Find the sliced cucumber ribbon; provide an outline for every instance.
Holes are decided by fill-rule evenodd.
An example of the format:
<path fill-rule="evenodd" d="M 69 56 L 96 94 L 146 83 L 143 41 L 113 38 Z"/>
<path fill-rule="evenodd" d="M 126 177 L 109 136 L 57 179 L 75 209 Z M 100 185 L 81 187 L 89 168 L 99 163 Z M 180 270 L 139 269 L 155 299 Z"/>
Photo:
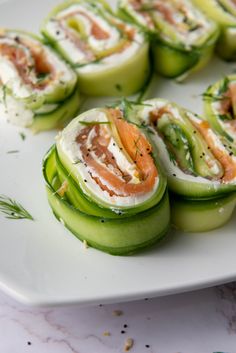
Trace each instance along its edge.
<path fill-rule="evenodd" d="M 217 207 L 217 199 L 224 199 L 224 204 L 231 204 L 227 209 L 231 213 L 221 218 L 223 222 L 230 218 L 235 204 L 232 200 L 236 200 L 236 196 L 228 197 L 235 193 L 236 189 L 236 158 L 229 146 L 224 143 L 224 140 L 211 129 L 209 123 L 197 115 L 180 107 L 175 104 L 162 99 L 155 99 L 144 102 L 147 106 L 137 109 L 133 115 L 136 123 L 144 123 L 151 127 L 154 133 L 152 138 L 158 149 L 163 166 L 168 178 L 168 186 L 172 193 L 172 197 L 171 201 L 173 205 L 172 209 L 175 215 L 178 208 L 179 200 L 184 204 L 183 210 L 191 209 L 191 218 L 195 214 L 196 220 L 200 217 L 199 213 L 207 212 L 207 201 L 215 211 L 212 214 L 220 213 L 220 202 Z M 182 215 L 178 223 L 175 216 L 173 221 L 176 226 L 186 230 L 190 230 L 186 223 L 188 213 Z M 212 220 L 203 230 L 209 230 L 218 226 L 218 224 Z M 197 225 L 193 223 L 192 231 L 196 231 Z M 204 205 L 206 206 L 205 212 Z"/>
<path fill-rule="evenodd" d="M 6 30 L 1 30 L 0 35 L 0 110 L 3 116 L 15 124 L 40 130 L 47 129 L 47 119 L 50 118 L 49 128 L 55 127 L 58 123 L 59 118 L 63 112 L 63 102 L 66 101 L 67 105 L 68 115 L 73 115 L 77 111 L 79 102 L 77 88 L 77 78 L 72 69 L 47 46 L 43 44 L 41 40 L 32 34 L 20 31 Z M 75 94 L 77 99 L 76 105 L 73 98 L 72 106 L 67 103 L 70 97 L 74 98 Z M 39 120 L 41 115 L 43 115 L 42 128 L 40 127 Z M 33 125 L 37 119 L 37 128 Z M 52 120 L 52 113 L 54 118 Z"/>
<path fill-rule="evenodd" d="M 75 118 L 57 137 L 56 144 L 45 157 L 44 164 L 44 175 L 47 182 L 49 201 L 56 215 L 64 221 L 68 228 L 80 238 L 85 240 L 91 245 L 115 254 L 123 254 L 131 252 L 152 243 L 164 235 L 168 227 L 169 220 L 168 197 L 166 190 L 166 179 L 159 165 L 156 148 L 150 141 L 149 134 L 123 118 L 123 112 L 118 108 L 101 108 L 88 111 Z M 87 229 L 83 226 L 84 220 L 80 225 L 80 219 L 86 219 L 94 233 L 93 237 L 87 234 Z M 128 227 L 130 234 L 121 225 L 123 224 Z M 73 218 L 68 217 L 72 212 Z M 104 233 L 102 238 L 100 232 Z M 124 239 L 123 232 L 126 234 Z"/>
<path fill-rule="evenodd" d="M 149 59 L 148 55 L 149 45 L 144 36 L 137 27 L 119 19 L 113 14 L 107 4 L 102 1 L 96 1 L 72 0 L 64 3 L 53 10 L 45 21 L 42 28 L 42 33 L 52 45 L 77 71 L 81 91 L 86 94 L 91 95 L 118 95 L 122 96 L 134 93 L 140 89 L 145 83 L 149 73 Z"/>
<path fill-rule="evenodd" d="M 230 75 L 217 82 L 209 87 L 203 95 L 204 104 L 206 117 L 211 125 L 224 139 L 225 143 L 231 151 L 232 153 L 236 154 L 236 75 Z"/>
<path fill-rule="evenodd" d="M 236 4 L 234 0 L 210 0 L 206 1 L 202 0 L 192 0 L 196 5 L 205 12 L 207 16 L 216 22 L 219 26 L 221 31 L 219 39 L 216 48 L 219 55 L 224 59 L 230 61 L 236 61 Z"/>
<path fill-rule="evenodd" d="M 155 67 L 158 72 L 168 77 L 177 77 L 185 75 L 194 69 L 199 69 L 209 61 L 216 41 L 218 37 L 218 29 L 214 22 L 210 20 L 188 0 L 169 0 L 165 1 L 159 0 L 152 1 L 143 0 L 139 1 L 133 0 L 120 0 L 119 5 L 121 15 L 134 21 L 148 34 L 151 36 Z"/>

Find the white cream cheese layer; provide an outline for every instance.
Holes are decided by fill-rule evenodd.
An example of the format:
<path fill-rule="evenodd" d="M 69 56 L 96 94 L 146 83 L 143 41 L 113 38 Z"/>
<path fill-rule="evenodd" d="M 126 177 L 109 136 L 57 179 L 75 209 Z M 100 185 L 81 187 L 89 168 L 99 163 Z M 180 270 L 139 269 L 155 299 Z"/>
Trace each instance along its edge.
<path fill-rule="evenodd" d="M 111 152 L 119 168 L 131 176 L 129 183 L 136 184 L 140 182 L 136 175 L 137 175 L 137 170 L 136 165 L 126 158 L 125 153 L 122 153 L 116 140 L 112 135 L 110 124 L 105 112 L 101 110 L 95 109 L 81 115 L 70 123 L 56 138 L 59 155 L 63 154 L 63 162 L 66 157 L 67 162 L 71 167 L 72 175 L 76 174 L 77 181 L 84 193 L 107 204 L 114 208 L 118 207 L 136 207 L 151 198 L 156 191 L 159 183 L 159 179 L 157 176 L 153 191 L 146 193 L 142 193 L 129 196 L 112 196 L 106 190 L 102 190 L 100 186 L 96 182 L 94 178 L 97 177 L 101 182 L 105 186 L 110 190 L 114 190 L 107 180 L 103 179 L 100 175 L 83 161 L 83 156 L 79 145 L 76 139 L 79 134 L 86 126 L 79 123 L 79 121 L 92 122 L 103 122 L 108 123 L 100 125 L 111 138 L 108 147 L 109 152 Z M 92 150 L 92 146 L 91 142 L 96 131 L 92 127 L 86 142 L 86 146 L 90 151 L 92 157 L 100 164 L 119 177 L 117 170 L 113 170 L 113 166 L 104 164 L 102 155 L 99 159 Z M 116 190 L 117 194 L 121 194 L 121 190 Z"/>
<path fill-rule="evenodd" d="M 16 100 L 13 96 L 5 94 L 4 90 L 3 90 L 0 85 L 0 117 L 5 119 L 5 120 L 10 122 L 15 125 L 21 126 L 22 127 L 26 127 L 30 126 L 33 122 L 33 119 L 34 113 L 30 110 L 25 107 L 24 103 L 19 100 Z"/>

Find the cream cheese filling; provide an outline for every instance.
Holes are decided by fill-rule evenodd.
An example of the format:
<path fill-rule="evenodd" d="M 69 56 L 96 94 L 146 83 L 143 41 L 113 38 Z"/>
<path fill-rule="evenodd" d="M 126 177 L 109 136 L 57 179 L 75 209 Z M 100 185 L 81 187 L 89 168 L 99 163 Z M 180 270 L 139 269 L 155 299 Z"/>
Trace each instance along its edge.
<path fill-rule="evenodd" d="M 96 182 L 93 177 L 98 177 L 104 186 L 113 191 L 114 187 L 110 185 L 108 181 L 103 179 L 96 170 L 93 170 L 83 162 L 77 163 L 77 161 L 83 161 L 83 156 L 79 145 L 76 140 L 78 135 L 84 127 L 84 125 L 80 124 L 78 120 L 82 120 L 88 122 L 109 122 L 105 112 L 94 109 L 80 116 L 80 119 L 75 119 L 59 134 L 56 140 L 60 150 L 61 150 L 75 170 L 78 176 L 77 181 L 85 194 L 92 195 L 113 207 L 134 207 L 146 201 L 152 197 L 157 189 L 159 183 L 159 179 L 157 176 L 153 189 L 147 193 L 141 193 L 129 196 L 122 196 L 110 195 L 106 190 L 102 190 L 100 186 Z M 111 139 L 108 148 L 113 155 L 117 163 L 121 168 L 132 176 L 132 179 L 128 182 L 136 184 L 138 180 L 135 175 L 136 168 L 126 159 L 125 155 L 121 153 L 120 149 L 116 141 L 115 141 L 111 135 Z M 87 148 L 91 148 L 91 141 L 94 135 L 94 129 L 92 129 L 86 143 Z M 96 161 L 104 166 L 101 159 Z M 112 168 L 106 167 L 112 172 L 113 172 Z M 116 190 L 118 194 L 121 190 Z M 82 182 L 86 179 L 86 183 Z"/>

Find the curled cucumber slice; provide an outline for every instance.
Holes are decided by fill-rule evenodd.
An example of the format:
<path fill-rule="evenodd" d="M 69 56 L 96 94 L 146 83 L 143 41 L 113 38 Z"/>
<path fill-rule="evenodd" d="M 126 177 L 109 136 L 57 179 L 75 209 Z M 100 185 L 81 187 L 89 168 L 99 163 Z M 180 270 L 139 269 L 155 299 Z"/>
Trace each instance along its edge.
<path fill-rule="evenodd" d="M 156 148 L 152 143 L 148 132 L 140 129 L 134 124 L 124 119 L 123 112 L 119 107 L 107 107 L 88 111 L 78 116 L 57 136 L 56 143 L 45 157 L 43 165 L 44 176 L 46 183 L 49 202 L 55 215 L 69 229 L 79 238 L 86 241 L 89 245 L 110 253 L 119 255 L 128 254 L 150 245 L 161 239 L 166 234 L 169 224 L 170 216 L 168 196 L 166 188 L 166 178 L 161 169 Z"/>
<path fill-rule="evenodd" d="M 50 129 L 60 126 L 66 120 L 71 119 L 77 113 L 80 101 L 77 85 L 77 77 L 73 70 L 48 46 L 44 44 L 40 38 L 27 32 L 2 29 L 0 33 L 0 109 L 1 115 L 14 124 L 25 127 L 28 127 L 37 132 L 38 131 Z"/>
<path fill-rule="evenodd" d="M 168 186 L 171 192 L 172 223 L 184 230 L 193 231 L 201 231 L 213 229 L 225 223 L 230 217 L 235 205 L 236 177 L 236 161 L 235 152 L 230 145 L 225 143 L 224 137 L 216 134 L 207 121 L 187 110 L 175 104 L 163 99 L 153 99 L 144 102 L 143 107 L 136 107 L 131 115 L 133 121 L 139 124 L 148 126 L 153 132 L 152 139 L 159 151 L 160 158 L 168 179 Z M 225 209 L 220 218 L 214 218 L 221 210 L 222 202 L 226 204 Z M 200 217 L 205 221 L 199 224 Z M 206 222 L 209 213 L 209 223 Z"/>
<path fill-rule="evenodd" d="M 169 0 L 165 1 L 157 0 L 153 1 L 147 0 L 136 1 L 130 0 L 119 0 L 119 14 L 140 26 L 140 27 L 151 40 L 154 65 L 157 72 L 166 77 L 182 79 L 187 76 L 190 72 L 198 70 L 205 66 L 211 58 L 219 32 L 217 25 L 206 17 L 201 11 L 188 0 L 175 1 Z"/>
<path fill-rule="evenodd" d="M 79 85 L 82 92 L 87 95 L 96 96 L 123 96 L 132 94 L 140 90 L 148 78 L 150 70 L 149 63 L 149 44 L 145 37 L 137 27 L 118 18 L 104 1 L 96 1 L 72 0 L 64 3 L 55 8 L 47 17 L 42 27 L 42 33 L 51 44 L 71 65 L 77 72 Z"/>

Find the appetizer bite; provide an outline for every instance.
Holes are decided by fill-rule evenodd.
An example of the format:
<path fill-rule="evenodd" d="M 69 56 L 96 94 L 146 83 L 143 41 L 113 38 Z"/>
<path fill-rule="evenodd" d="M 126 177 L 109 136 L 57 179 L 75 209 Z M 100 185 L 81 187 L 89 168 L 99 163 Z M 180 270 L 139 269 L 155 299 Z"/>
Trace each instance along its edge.
<path fill-rule="evenodd" d="M 129 254 L 152 244 L 163 238 L 169 228 L 169 204 L 166 186 L 166 178 L 163 174 L 158 161 L 159 156 L 156 148 L 151 142 L 148 130 L 142 129 L 124 119 L 124 113 L 121 108 L 106 108 L 92 109 L 78 116 L 57 136 L 56 143 L 47 154 L 44 160 L 43 171 L 47 186 L 48 199 L 54 213 L 58 219 L 80 239 L 90 246 L 97 248 L 109 253 L 118 255 Z"/>
<path fill-rule="evenodd" d="M 152 138 L 155 142 L 157 148 L 165 171 L 168 179 L 168 187 L 171 192 L 172 222 L 176 227 L 186 231 L 197 232 L 210 230 L 221 226 L 229 220 L 236 204 L 236 158 L 233 154 L 228 145 L 225 145 L 219 136 L 210 128 L 209 123 L 197 115 L 163 99 L 153 99 L 145 102 L 146 106 L 135 110 L 133 117 L 137 123 L 150 126 L 155 134 Z"/>
<path fill-rule="evenodd" d="M 76 75 L 70 67 L 49 47 L 43 44 L 39 38 L 29 33 L 20 31 L 2 29 L 0 32 L 0 115 L 5 118 L 10 122 L 19 126 L 27 127 L 36 132 L 62 126 L 64 122 L 74 117 L 78 111 L 79 101 L 79 95 L 77 85 L 77 79 Z"/>
<path fill-rule="evenodd" d="M 206 116 L 212 128 L 224 138 L 226 143 L 236 156 L 236 75 L 230 75 L 210 86 L 203 95 Z"/>
<path fill-rule="evenodd" d="M 85 94 L 93 96 L 123 96 L 132 94 L 140 90 L 145 83 L 149 75 L 149 46 L 148 42 L 138 28 L 119 19 L 113 14 L 108 6 L 104 1 L 82 0 L 71 0 L 55 8 L 45 21 L 42 29 L 42 33 L 56 50 L 69 62 L 76 71 L 78 75 L 79 84 L 81 91 Z"/>
<path fill-rule="evenodd" d="M 219 39 L 216 48 L 219 56 L 228 61 L 236 61 L 236 0 L 206 0 L 208 1 L 200 0 L 193 0 L 193 2 L 201 8 L 206 14 L 210 18 L 216 22 L 219 26 L 221 31 Z"/>
<path fill-rule="evenodd" d="M 210 20 L 188 0 L 153 0 L 120 0 L 119 5 L 120 10 L 119 14 L 125 18 L 129 18 L 137 23 L 148 35 L 152 41 L 152 46 L 155 68 L 158 73 L 170 78 L 185 77 L 189 72 L 202 68 L 209 60 L 212 54 L 218 35 L 218 29 L 214 22 Z"/>

